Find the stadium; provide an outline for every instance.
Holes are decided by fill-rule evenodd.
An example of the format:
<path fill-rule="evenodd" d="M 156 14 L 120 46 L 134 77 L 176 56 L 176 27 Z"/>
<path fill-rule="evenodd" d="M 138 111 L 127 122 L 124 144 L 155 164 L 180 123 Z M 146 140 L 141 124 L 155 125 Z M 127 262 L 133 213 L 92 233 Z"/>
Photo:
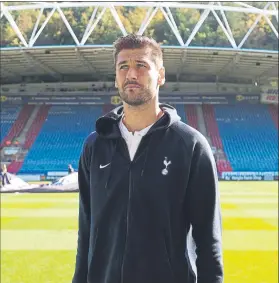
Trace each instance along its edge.
<path fill-rule="evenodd" d="M 223 217 L 224 241 L 225 281 L 229 283 L 278 283 L 278 44 L 278 2 L 90 2 L 1 2 L 1 165 L 6 164 L 8 173 L 22 182 L 25 193 L 18 187 L 11 193 L 1 193 L 1 283 L 19 283 L 70 282 L 73 275 L 76 251 L 78 208 L 78 193 L 65 190 L 61 194 L 61 185 L 65 183 L 70 163 L 76 172 L 84 140 L 95 128 L 95 121 L 122 103 L 114 83 L 113 43 L 119 36 L 135 33 L 151 36 L 161 44 L 166 72 L 166 83 L 160 90 L 160 102 L 174 106 L 183 121 L 203 134 L 210 144 L 217 166 Z"/>

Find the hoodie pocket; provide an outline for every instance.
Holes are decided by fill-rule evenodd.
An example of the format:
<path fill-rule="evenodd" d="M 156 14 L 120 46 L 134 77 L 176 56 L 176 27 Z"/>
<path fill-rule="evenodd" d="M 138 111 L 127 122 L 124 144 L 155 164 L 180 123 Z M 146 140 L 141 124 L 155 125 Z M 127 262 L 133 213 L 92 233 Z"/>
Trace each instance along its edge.
<path fill-rule="evenodd" d="M 165 257 L 167 260 L 168 265 L 172 278 L 172 282 L 175 283 L 195 283 L 196 281 L 195 277 L 185 257 L 181 257 L 181 258 L 174 255 L 173 257 L 171 256 L 170 249 L 168 246 L 166 237 L 165 236 L 164 241 Z"/>
<path fill-rule="evenodd" d="M 168 266 L 171 273 L 171 275 L 175 283 L 175 276 L 174 271 L 172 265 L 171 256 L 170 258 L 170 253 L 167 247 L 167 242 L 165 237 L 164 240 L 164 249 L 165 257 L 167 261 Z"/>
<path fill-rule="evenodd" d="M 89 273 L 91 269 L 92 271 L 91 265 L 93 260 L 96 247 L 96 243 L 98 238 L 98 235 L 99 231 L 97 227 L 95 230 L 95 232 L 93 237 L 92 246 L 89 247 L 88 258 L 88 271 Z M 91 243 L 91 238 L 90 241 Z"/>

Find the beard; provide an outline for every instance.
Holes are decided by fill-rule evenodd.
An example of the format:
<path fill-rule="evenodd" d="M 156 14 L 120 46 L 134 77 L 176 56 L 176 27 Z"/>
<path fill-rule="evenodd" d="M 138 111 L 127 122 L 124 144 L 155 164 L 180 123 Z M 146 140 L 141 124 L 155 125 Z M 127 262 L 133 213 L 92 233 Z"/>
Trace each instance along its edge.
<path fill-rule="evenodd" d="M 152 91 L 148 88 L 143 88 L 143 87 L 131 89 L 127 88 L 125 90 L 124 86 L 123 88 L 119 89 L 119 94 L 121 99 L 127 104 L 131 106 L 138 106 L 143 105 L 149 102 L 154 96 Z"/>

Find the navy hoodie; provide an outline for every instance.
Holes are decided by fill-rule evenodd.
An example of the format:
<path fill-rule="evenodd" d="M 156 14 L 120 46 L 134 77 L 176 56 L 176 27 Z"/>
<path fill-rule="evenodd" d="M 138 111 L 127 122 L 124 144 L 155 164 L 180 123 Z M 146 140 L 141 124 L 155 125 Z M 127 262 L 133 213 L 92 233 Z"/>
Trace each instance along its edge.
<path fill-rule="evenodd" d="M 159 104 L 165 114 L 154 124 L 142 139 L 133 161 L 131 161 L 126 143 L 122 137 L 118 125 L 123 113 L 123 106 L 118 107 L 96 121 L 96 130 L 85 141 L 78 168 L 80 193 L 79 212 L 79 225 L 75 273 L 72 283 L 223 283 L 223 268 L 221 230 L 221 220 L 216 165 L 208 142 L 199 132 L 182 122 L 175 109 L 167 104 Z"/>

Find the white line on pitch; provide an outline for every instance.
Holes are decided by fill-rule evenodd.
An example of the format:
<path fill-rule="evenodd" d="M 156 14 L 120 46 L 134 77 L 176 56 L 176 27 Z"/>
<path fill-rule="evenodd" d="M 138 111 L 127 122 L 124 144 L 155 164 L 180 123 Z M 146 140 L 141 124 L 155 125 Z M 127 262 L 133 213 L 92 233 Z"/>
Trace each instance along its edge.
<path fill-rule="evenodd" d="M 243 203 L 247 203 L 262 204 L 260 203 L 267 204 L 271 204 L 278 203 L 278 199 L 274 198 L 240 198 L 222 197 L 221 195 L 221 199 L 220 197 L 222 203 L 238 204 Z"/>
<path fill-rule="evenodd" d="M 222 216 L 225 218 L 263 218 L 261 219 L 268 218 L 278 218 L 278 211 L 275 209 L 231 209 L 223 209 L 222 212 Z"/>
<path fill-rule="evenodd" d="M 15 199 L 10 198 L 6 199 L 2 199 L 1 203 L 38 203 L 44 203 L 48 204 L 57 203 L 78 203 L 79 200 L 74 198 L 57 199 L 53 198 L 54 199 L 35 198 L 23 198 Z"/>
<path fill-rule="evenodd" d="M 236 197 L 241 196 L 254 197 L 261 196 L 265 196 L 278 197 L 278 191 L 277 193 L 275 192 L 234 192 L 230 191 L 232 192 L 220 192 L 220 195 L 223 196 L 232 196 Z"/>
<path fill-rule="evenodd" d="M 78 215 L 78 210 L 77 208 L 71 209 L 56 209 L 52 208 L 44 209 L 20 209 L 8 208 L 5 208 L 1 209 L 1 217 L 37 217 L 77 217 Z"/>

